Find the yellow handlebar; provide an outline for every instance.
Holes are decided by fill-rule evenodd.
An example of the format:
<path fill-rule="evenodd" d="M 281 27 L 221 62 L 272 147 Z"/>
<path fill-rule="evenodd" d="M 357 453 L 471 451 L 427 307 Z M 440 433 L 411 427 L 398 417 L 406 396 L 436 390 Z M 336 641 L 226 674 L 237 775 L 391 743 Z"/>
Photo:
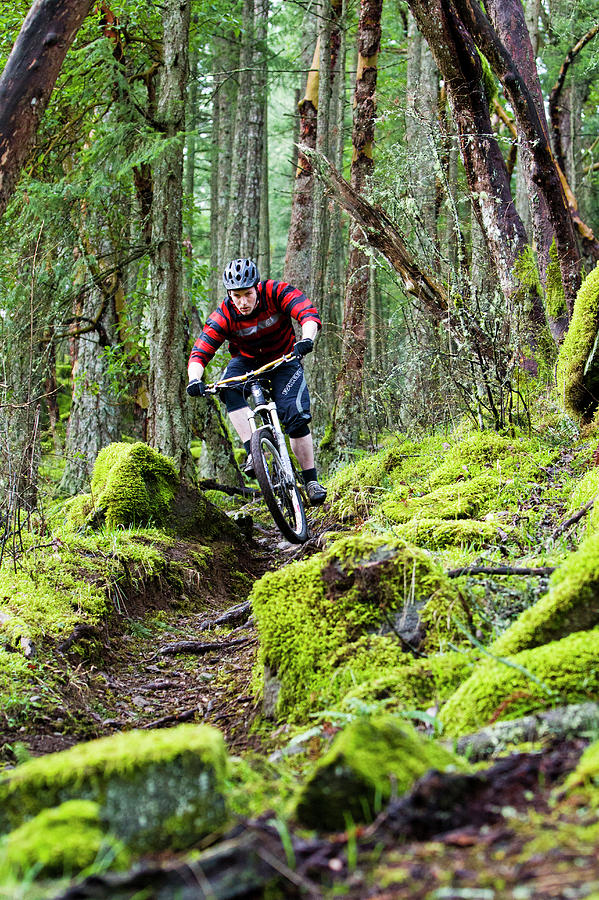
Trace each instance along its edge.
<path fill-rule="evenodd" d="M 205 385 L 207 390 L 214 390 L 232 384 L 237 383 L 241 384 L 247 381 L 252 377 L 263 374 L 268 371 L 274 368 L 280 364 L 298 358 L 295 353 L 288 353 L 277 359 L 265 364 L 261 367 L 255 370 L 242 374 L 244 375 L 235 376 Z"/>

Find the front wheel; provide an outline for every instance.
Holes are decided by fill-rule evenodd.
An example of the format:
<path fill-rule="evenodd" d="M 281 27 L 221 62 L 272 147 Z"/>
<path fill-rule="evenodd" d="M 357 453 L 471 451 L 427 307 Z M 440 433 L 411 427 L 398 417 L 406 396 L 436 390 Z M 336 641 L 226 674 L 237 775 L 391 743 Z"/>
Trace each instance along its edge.
<path fill-rule="evenodd" d="M 255 475 L 267 506 L 277 526 L 285 538 L 294 543 L 302 543 L 306 541 L 308 532 L 305 512 L 301 496 L 295 480 L 291 481 L 280 456 L 270 427 L 263 427 L 252 434 L 250 449 Z"/>

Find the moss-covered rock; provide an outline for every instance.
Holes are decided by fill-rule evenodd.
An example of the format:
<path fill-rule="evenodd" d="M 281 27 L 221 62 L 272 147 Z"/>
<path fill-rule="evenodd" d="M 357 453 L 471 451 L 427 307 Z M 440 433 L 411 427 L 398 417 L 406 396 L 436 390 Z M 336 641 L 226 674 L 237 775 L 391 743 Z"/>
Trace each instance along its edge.
<path fill-rule="evenodd" d="M 421 615 L 428 609 L 430 626 L 425 641 L 437 648 L 444 634 L 452 632 L 454 618 L 467 619 L 467 613 L 456 588 L 426 552 L 389 537 L 364 534 L 338 540 L 324 552 L 266 575 L 255 584 L 251 598 L 260 638 L 257 682 L 261 682 L 263 666 L 277 677 L 280 688 L 275 710 L 279 714 L 302 716 L 315 707 L 336 702 L 352 685 L 372 678 L 380 668 L 395 665 L 405 656 L 404 647 L 412 644 L 396 636 L 407 628 L 417 641 L 423 640 L 418 625 Z M 378 632 L 379 639 L 365 651 L 363 640 L 372 640 Z"/>
<path fill-rule="evenodd" d="M 473 673 L 456 691 L 441 710 L 440 717 L 447 734 L 457 736 L 484 727 L 494 721 L 518 718 L 535 712 L 565 704 L 573 704 L 599 699 L 599 629 L 578 632 L 560 640 L 506 657 L 503 661 L 492 659 L 476 667 Z"/>
<path fill-rule="evenodd" d="M 583 476 L 577 483 L 570 497 L 569 508 L 569 512 L 572 514 L 580 509 L 591 501 L 595 501 L 588 515 L 587 522 L 587 533 L 590 534 L 599 531 L 599 467 L 594 467 Z"/>
<path fill-rule="evenodd" d="M 466 764 L 443 747 L 422 736 L 406 723 L 390 716 L 373 718 L 360 717 L 343 730 L 335 739 L 331 747 L 318 763 L 301 790 L 295 811 L 300 822 L 308 827 L 331 831 L 345 829 L 349 823 L 369 821 L 380 811 L 382 805 L 394 794 L 402 795 L 429 769 L 445 770 L 450 767 L 466 771 Z"/>
<path fill-rule="evenodd" d="M 380 671 L 370 680 L 363 682 L 346 693 L 341 704 L 341 710 L 354 711 L 367 704 L 383 702 L 389 710 L 425 710 L 433 704 L 441 706 L 470 675 L 479 658 L 474 652 L 452 651 L 418 659 L 411 659 L 393 667 Z"/>
<path fill-rule="evenodd" d="M 518 618 L 492 645 L 490 650 L 494 655 L 503 656 L 557 640 L 571 633 L 595 627 L 599 622 L 599 533 L 586 539 L 576 552 L 569 555 L 551 577 L 548 593 L 521 614 Z"/>
<path fill-rule="evenodd" d="M 452 547 L 467 547 L 473 549 L 479 549 L 513 533 L 513 528 L 495 519 L 483 521 L 468 518 L 462 519 L 425 518 L 415 517 L 404 524 L 393 527 L 393 533 L 399 538 L 417 546 L 437 550 Z"/>
<path fill-rule="evenodd" d="M 566 411 L 577 420 L 590 421 L 596 408 L 599 389 L 599 264 L 585 279 L 576 297 L 572 318 L 558 357 L 556 375 L 559 393 Z"/>
<path fill-rule="evenodd" d="M 0 881 L 19 881 L 25 877 L 71 877 L 93 864 L 98 868 L 124 868 L 130 863 L 130 855 L 115 836 L 106 831 L 100 819 L 100 809 L 97 803 L 87 800 L 69 800 L 52 809 L 45 809 L 0 840 Z"/>
<path fill-rule="evenodd" d="M 91 484 L 95 508 L 98 513 L 102 513 L 108 526 L 151 525 L 164 525 L 168 521 L 170 510 L 179 482 L 178 473 L 172 461 L 142 442 L 132 443 L 113 443 L 101 450 L 95 462 Z"/>
<path fill-rule="evenodd" d="M 134 731 L 77 745 L 69 750 L 30 760 L 0 776 L 0 833 L 12 831 L 43 810 L 72 799 L 91 800 L 99 804 L 101 822 L 129 848 L 137 852 L 183 847 L 222 825 L 226 816 L 224 784 L 227 763 L 225 747 L 220 732 L 207 726 L 183 725 L 173 729 L 152 732 Z"/>

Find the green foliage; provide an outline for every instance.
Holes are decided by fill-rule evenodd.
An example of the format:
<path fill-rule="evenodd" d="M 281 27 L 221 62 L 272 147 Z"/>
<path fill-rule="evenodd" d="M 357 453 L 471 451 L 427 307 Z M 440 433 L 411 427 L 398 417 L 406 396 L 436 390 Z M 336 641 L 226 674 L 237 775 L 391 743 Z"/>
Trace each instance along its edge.
<path fill-rule="evenodd" d="M 550 248 L 549 253 L 550 261 L 546 273 L 546 310 L 549 316 L 555 319 L 567 313 L 565 297 L 555 239 L 554 239 Z"/>
<path fill-rule="evenodd" d="M 221 732 L 207 726 L 182 725 L 175 728 L 155 732 L 132 731 L 78 745 L 68 750 L 31 760 L 0 776 L 0 833 L 11 831 L 42 811 L 70 799 L 92 800 L 99 805 L 101 822 L 129 848 L 138 852 L 185 846 L 222 825 L 226 817 L 224 787 L 227 759 Z"/>

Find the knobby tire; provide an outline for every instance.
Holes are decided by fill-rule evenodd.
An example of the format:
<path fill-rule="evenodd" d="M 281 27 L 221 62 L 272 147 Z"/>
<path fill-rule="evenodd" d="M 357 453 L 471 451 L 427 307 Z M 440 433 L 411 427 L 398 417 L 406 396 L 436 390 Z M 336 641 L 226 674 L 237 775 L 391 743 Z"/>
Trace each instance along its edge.
<path fill-rule="evenodd" d="M 252 434 L 250 448 L 256 478 L 269 511 L 278 528 L 285 538 L 293 543 L 302 543 L 306 541 L 308 533 L 305 511 L 298 487 L 285 484 L 285 470 L 275 442 L 274 436 L 270 427 L 266 426 L 259 429 Z"/>

